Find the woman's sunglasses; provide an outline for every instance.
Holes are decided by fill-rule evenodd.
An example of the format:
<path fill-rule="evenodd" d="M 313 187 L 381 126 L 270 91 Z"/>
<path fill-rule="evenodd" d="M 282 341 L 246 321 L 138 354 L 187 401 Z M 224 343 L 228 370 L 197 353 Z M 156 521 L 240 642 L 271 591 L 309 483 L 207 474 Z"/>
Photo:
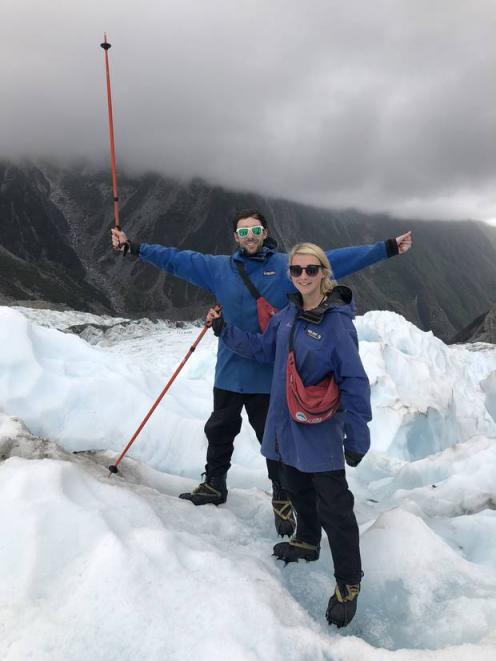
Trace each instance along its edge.
<path fill-rule="evenodd" d="M 290 265 L 289 268 L 290 275 L 294 277 L 298 277 L 302 275 L 304 270 L 309 277 L 315 277 L 324 266 L 312 264 L 305 267 L 298 265 Z"/>
<path fill-rule="evenodd" d="M 245 238 L 248 236 L 249 230 L 255 236 L 260 236 L 263 232 L 265 227 L 261 226 L 253 226 L 255 227 L 243 228 L 245 227 L 239 228 L 235 230 L 237 234 L 240 238 Z"/>

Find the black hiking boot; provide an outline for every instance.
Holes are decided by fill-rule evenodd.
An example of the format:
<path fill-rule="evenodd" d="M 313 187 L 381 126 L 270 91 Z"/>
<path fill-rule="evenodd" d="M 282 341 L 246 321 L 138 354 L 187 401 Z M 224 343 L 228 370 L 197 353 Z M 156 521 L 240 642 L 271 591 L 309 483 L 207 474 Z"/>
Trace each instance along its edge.
<path fill-rule="evenodd" d="M 228 491 L 226 487 L 226 476 L 225 474 L 221 476 L 213 477 L 207 476 L 204 482 L 200 483 L 198 487 L 194 489 L 191 493 L 183 493 L 179 495 L 179 498 L 189 500 L 195 505 L 199 506 L 200 505 L 210 504 L 219 505 L 226 502 Z"/>
<path fill-rule="evenodd" d="M 290 537 L 294 534 L 296 527 L 295 515 L 287 492 L 283 489 L 275 482 L 273 482 L 273 487 L 272 504 L 274 515 L 274 521 L 277 534 L 282 537 L 286 536 Z"/>
<path fill-rule="evenodd" d="M 308 562 L 318 560 L 320 553 L 320 546 L 313 545 L 297 539 L 293 538 L 288 542 L 280 542 L 273 547 L 273 555 L 277 557 L 277 559 L 285 561 L 285 565 L 291 562 L 298 562 L 298 560 L 303 559 Z"/>
<path fill-rule="evenodd" d="M 334 624 L 339 628 L 347 626 L 352 620 L 356 612 L 358 595 L 360 591 L 360 583 L 356 584 L 346 584 L 338 582 L 335 588 L 335 593 L 331 596 L 326 613 L 326 618 L 329 624 Z"/>

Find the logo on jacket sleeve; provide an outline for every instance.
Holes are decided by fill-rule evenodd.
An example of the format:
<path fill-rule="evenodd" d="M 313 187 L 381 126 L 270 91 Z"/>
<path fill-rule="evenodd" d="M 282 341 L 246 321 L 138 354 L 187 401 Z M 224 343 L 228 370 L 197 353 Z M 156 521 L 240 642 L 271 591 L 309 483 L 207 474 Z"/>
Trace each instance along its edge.
<path fill-rule="evenodd" d="M 263 274 L 265 276 L 272 276 L 276 275 L 276 271 L 264 271 Z"/>

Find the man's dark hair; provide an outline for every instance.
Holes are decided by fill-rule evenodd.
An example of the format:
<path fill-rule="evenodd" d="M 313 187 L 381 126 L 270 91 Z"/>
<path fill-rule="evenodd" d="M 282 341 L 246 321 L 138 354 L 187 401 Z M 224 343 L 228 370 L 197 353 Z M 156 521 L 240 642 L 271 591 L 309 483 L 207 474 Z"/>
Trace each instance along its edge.
<path fill-rule="evenodd" d="M 257 220 L 259 220 L 262 226 L 266 229 L 267 227 L 267 222 L 265 217 L 262 213 L 255 209 L 245 209 L 240 211 L 234 216 L 233 223 L 233 231 L 236 231 L 238 222 L 241 220 L 253 217 Z"/>

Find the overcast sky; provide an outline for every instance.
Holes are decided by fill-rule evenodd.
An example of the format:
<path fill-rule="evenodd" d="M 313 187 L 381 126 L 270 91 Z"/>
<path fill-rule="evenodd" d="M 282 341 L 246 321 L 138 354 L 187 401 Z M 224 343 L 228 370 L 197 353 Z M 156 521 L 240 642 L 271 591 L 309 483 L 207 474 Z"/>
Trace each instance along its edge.
<path fill-rule="evenodd" d="M 103 50 L 99 47 L 104 31 L 108 33 L 118 168 L 155 169 L 173 176 L 189 177 L 197 175 L 221 184 L 320 205 L 385 211 L 411 217 L 496 219 L 496 0 L 133 0 L 0 0 L 0 156 L 81 156 L 108 161 L 108 134 Z"/>

